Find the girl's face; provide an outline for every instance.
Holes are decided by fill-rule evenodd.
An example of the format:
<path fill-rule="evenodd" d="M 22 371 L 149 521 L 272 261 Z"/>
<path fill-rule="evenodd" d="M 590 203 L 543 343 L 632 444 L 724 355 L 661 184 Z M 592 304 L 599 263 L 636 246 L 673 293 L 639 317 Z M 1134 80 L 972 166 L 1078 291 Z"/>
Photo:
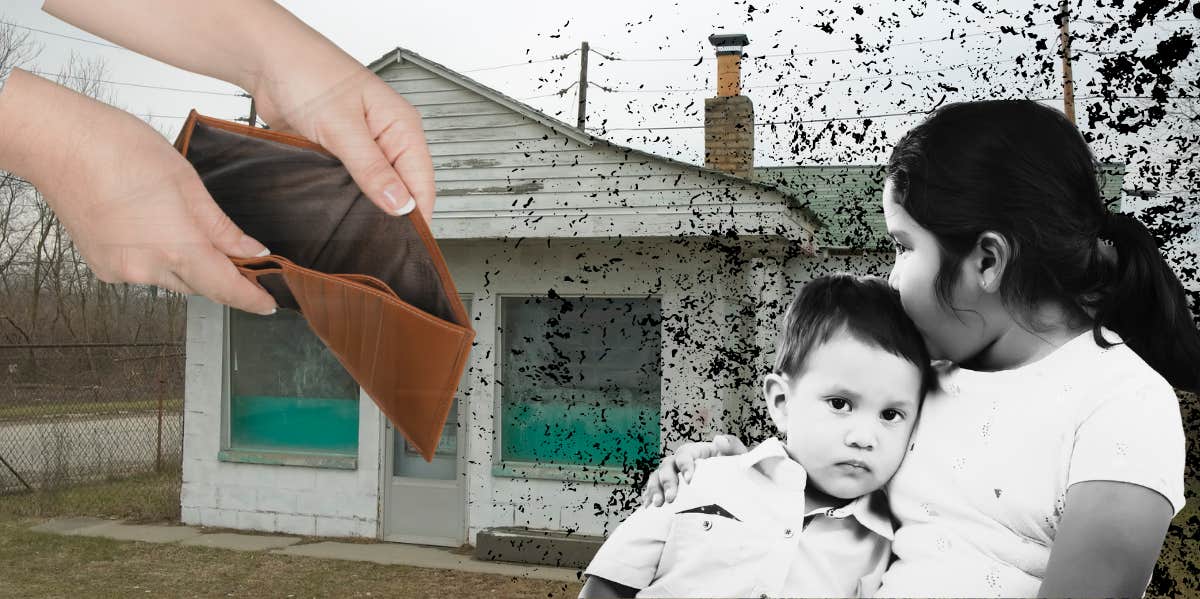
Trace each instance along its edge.
<path fill-rule="evenodd" d="M 883 209 L 887 228 L 896 245 L 895 261 L 889 279 L 890 285 L 899 292 L 904 310 L 917 326 L 933 359 L 961 363 L 980 353 L 986 345 L 986 323 L 982 315 L 987 310 L 972 310 L 981 307 L 978 287 L 970 284 L 972 278 L 967 271 L 968 260 L 963 263 L 958 281 L 953 287 L 949 303 L 959 310 L 952 310 L 938 300 L 934 283 L 940 268 L 941 250 L 933 234 L 919 225 L 899 203 L 893 183 L 888 179 L 883 190 Z"/>

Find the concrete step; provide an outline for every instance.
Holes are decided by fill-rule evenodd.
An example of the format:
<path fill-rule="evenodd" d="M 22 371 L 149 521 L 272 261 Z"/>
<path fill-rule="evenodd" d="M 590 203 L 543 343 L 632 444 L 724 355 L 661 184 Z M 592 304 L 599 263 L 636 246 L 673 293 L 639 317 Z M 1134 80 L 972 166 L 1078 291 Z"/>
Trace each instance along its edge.
<path fill-rule="evenodd" d="M 501 527 L 482 530 L 476 538 L 475 559 L 576 568 L 586 568 L 604 541 L 603 537 L 567 533 L 562 531 L 539 530 L 520 527 Z"/>

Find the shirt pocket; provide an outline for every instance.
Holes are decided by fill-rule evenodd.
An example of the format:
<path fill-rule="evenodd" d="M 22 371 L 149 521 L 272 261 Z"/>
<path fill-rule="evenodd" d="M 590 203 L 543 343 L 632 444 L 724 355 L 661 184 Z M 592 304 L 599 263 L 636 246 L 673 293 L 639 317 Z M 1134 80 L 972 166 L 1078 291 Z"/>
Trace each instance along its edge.
<path fill-rule="evenodd" d="M 715 567 L 736 567 L 740 569 L 751 567 L 748 562 L 756 535 L 762 534 L 744 522 L 722 516 L 693 513 L 673 515 L 660 564 L 660 570 L 683 573 L 684 571 L 701 578 L 709 578 L 723 575 L 711 569 Z"/>

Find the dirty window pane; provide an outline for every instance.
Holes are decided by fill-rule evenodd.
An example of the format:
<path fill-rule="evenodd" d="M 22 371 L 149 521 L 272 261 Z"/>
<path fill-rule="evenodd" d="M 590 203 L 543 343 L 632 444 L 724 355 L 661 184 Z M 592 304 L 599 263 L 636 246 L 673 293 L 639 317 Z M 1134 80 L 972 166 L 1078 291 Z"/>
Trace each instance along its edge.
<path fill-rule="evenodd" d="M 236 310 L 229 310 L 230 353 L 228 359 L 230 397 L 229 408 L 230 449 L 332 453 L 356 456 L 358 433 L 358 386 L 333 355 L 311 331 L 299 312 L 281 309 L 274 316 L 259 316 Z"/>
<path fill-rule="evenodd" d="M 555 298 L 502 298 L 502 459 L 508 461 L 605 466 L 624 468 L 659 454 L 661 308 L 659 299 L 621 298 Z"/>

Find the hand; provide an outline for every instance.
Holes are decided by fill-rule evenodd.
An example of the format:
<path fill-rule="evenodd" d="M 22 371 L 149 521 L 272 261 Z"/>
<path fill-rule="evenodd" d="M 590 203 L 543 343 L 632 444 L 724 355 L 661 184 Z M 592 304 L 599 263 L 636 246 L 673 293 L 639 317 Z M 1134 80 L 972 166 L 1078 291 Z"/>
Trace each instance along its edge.
<path fill-rule="evenodd" d="M 322 145 L 340 159 L 365 195 L 386 212 L 393 214 L 419 209 L 426 222 L 431 222 L 435 196 L 432 164 L 417 111 L 396 92 L 338 47 L 274 2 L 246 2 L 242 0 L 127 0 L 101 3 L 82 0 L 46 0 L 43 9 L 67 22 L 140 53 L 193 72 L 204 74 L 238 85 L 253 95 L 260 113 L 273 128 L 296 133 Z"/>
<path fill-rule="evenodd" d="M 642 495 L 642 507 L 652 505 L 656 507 L 672 502 L 677 494 L 680 475 L 686 482 L 690 482 L 696 460 L 719 456 L 737 455 L 746 453 L 747 449 L 739 438 L 729 435 L 717 435 L 712 442 L 694 442 L 686 443 L 678 448 L 673 455 L 665 457 L 661 464 L 650 476 Z"/>
<path fill-rule="evenodd" d="M 0 162 L 33 183 L 50 205 L 93 272 L 101 281 L 156 285 L 186 294 L 196 293 L 245 311 L 263 314 L 273 312 L 276 302 L 263 290 L 242 276 L 227 257 L 252 257 L 266 252 L 266 247 L 247 236 L 216 206 L 192 166 L 157 132 L 137 118 L 28 73 L 15 69 L 0 101 L 0 121 L 18 143 L 0 148 Z M 58 116 L 47 122 L 37 116 L 41 110 Z"/>
<path fill-rule="evenodd" d="M 276 68 L 268 68 L 255 82 L 252 92 L 263 118 L 275 128 L 297 133 L 325 147 L 341 160 L 366 196 L 388 214 L 404 214 L 416 207 L 427 224 L 431 223 L 435 197 L 432 161 L 426 143 L 419 113 L 391 87 L 331 44 L 313 44 L 307 47 L 313 56 L 292 56 Z"/>

